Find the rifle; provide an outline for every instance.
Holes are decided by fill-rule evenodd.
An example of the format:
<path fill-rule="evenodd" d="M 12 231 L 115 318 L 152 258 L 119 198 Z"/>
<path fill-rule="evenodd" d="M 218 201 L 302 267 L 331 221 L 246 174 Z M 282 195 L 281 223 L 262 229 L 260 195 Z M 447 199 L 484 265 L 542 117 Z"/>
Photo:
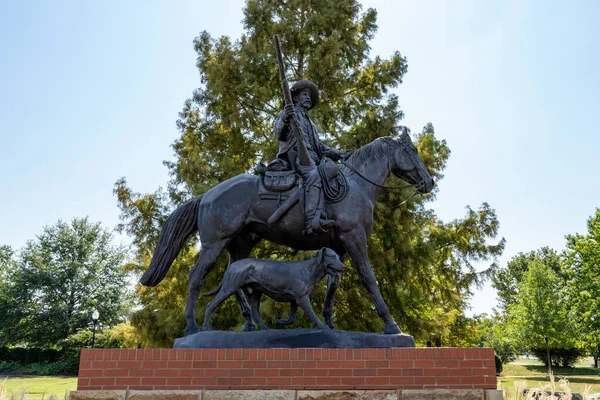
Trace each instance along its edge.
<path fill-rule="evenodd" d="M 290 126 L 296 136 L 298 145 L 298 154 L 300 165 L 305 166 L 314 166 L 315 164 L 310 157 L 305 143 L 304 142 L 301 130 L 301 126 L 298 122 L 296 116 L 294 115 L 290 122 Z M 275 35 L 274 38 L 280 74 L 282 81 L 282 86 L 285 104 L 294 104 L 285 73 L 285 69 L 278 35 Z"/>

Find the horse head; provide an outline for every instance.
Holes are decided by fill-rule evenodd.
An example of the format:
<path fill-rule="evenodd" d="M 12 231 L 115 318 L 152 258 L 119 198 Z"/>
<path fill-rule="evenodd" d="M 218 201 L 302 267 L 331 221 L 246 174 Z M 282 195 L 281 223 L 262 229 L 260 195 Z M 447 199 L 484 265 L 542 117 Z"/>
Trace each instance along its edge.
<path fill-rule="evenodd" d="M 433 189 L 434 181 L 427 170 L 418 154 L 418 150 L 413 143 L 408 133 L 408 128 L 402 126 L 402 134 L 398 137 L 392 139 L 390 148 L 391 172 L 399 178 L 404 180 L 415 187 L 421 193 L 428 193 Z"/>

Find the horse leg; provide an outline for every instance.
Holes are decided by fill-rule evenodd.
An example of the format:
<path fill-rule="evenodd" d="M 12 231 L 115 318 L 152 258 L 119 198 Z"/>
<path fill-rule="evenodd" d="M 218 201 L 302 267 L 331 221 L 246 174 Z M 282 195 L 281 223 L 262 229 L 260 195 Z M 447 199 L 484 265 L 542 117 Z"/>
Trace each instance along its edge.
<path fill-rule="evenodd" d="M 252 250 L 261 239 L 253 239 L 236 236 L 227 247 L 227 250 L 229 254 L 229 265 L 234 262 L 241 259 L 248 258 Z M 254 331 L 255 327 L 249 305 L 243 291 L 240 289 L 235 294 L 236 300 L 243 316 L 246 320 L 243 326 L 243 331 Z"/>
<path fill-rule="evenodd" d="M 215 266 L 219 256 L 228 242 L 227 240 L 222 240 L 215 243 L 211 243 L 203 244 L 199 258 L 194 267 L 190 270 L 188 288 L 188 297 L 184 314 L 186 322 L 186 327 L 184 331 L 184 335 L 190 335 L 201 331 L 196 322 L 196 305 L 200 291 L 206 276 Z"/>
<path fill-rule="evenodd" d="M 366 288 L 374 304 L 378 314 L 383 320 L 385 324 L 384 333 L 389 334 L 397 334 L 402 333 L 395 321 L 393 319 L 386 304 L 381 295 L 378 288 L 376 279 L 368 259 L 367 246 L 367 239 L 364 231 L 357 229 L 352 231 L 339 236 L 340 237 L 359 275 L 360 280 Z"/>

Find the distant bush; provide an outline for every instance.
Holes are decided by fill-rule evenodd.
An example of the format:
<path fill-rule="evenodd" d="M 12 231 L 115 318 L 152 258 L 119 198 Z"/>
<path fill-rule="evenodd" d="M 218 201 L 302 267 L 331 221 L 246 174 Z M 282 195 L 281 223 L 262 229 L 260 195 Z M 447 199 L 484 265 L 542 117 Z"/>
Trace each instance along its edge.
<path fill-rule="evenodd" d="M 575 348 L 573 349 L 551 349 L 550 354 L 551 362 L 553 367 L 557 367 L 570 368 L 574 366 L 580 359 L 586 355 L 586 351 L 583 349 L 579 349 Z M 546 367 L 548 367 L 547 354 L 545 349 L 537 349 L 533 348 L 535 349 L 531 349 L 531 353 L 536 356 L 539 360 L 543 362 Z"/>
<path fill-rule="evenodd" d="M 15 361 L 0 361 L 0 372 L 12 372 L 16 371 L 21 370 L 23 369 L 22 365 L 19 362 Z"/>

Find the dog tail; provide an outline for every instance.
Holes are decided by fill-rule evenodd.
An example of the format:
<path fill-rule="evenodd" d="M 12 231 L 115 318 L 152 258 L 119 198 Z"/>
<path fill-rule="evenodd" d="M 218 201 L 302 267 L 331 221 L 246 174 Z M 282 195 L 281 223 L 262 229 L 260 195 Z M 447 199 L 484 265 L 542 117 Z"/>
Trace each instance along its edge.
<path fill-rule="evenodd" d="M 203 296 L 213 296 L 217 294 L 220 290 L 222 286 L 222 281 L 217 288 L 209 292 L 203 293 Z"/>

